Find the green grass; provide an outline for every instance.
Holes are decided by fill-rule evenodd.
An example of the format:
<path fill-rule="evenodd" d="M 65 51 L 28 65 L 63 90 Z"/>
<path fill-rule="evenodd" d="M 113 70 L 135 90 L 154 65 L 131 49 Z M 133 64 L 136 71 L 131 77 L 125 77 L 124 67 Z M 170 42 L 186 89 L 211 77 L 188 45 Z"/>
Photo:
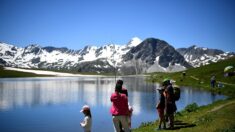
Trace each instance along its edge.
<path fill-rule="evenodd" d="M 186 70 L 186 76 L 184 77 L 182 76 L 182 72 L 170 73 L 152 73 L 147 80 L 153 82 L 161 82 L 165 78 L 169 78 L 175 80 L 177 85 L 193 87 L 193 88 L 206 90 L 212 92 L 223 94 L 228 96 L 229 98 L 225 100 L 221 100 L 209 105 L 205 106 L 198 107 L 194 104 L 186 107 L 183 111 L 177 113 L 175 117 L 176 123 L 175 127 L 177 131 L 187 132 L 191 131 L 195 132 L 202 131 L 211 132 L 215 131 L 230 132 L 235 131 L 235 119 L 234 121 L 235 113 L 235 76 L 231 77 L 224 77 L 224 68 L 229 65 L 235 66 L 235 56 L 233 58 L 197 68 L 193 68 Z M 156 122 L 152 122 L 144 123 L 138 128 L 133 130 L 135 132 L 154 132 L 158 125 L 158 119 Z M 224 87 L 220 88 L 210 88 L 210 79 L 213 74 L 216 76 L 216 80 L 224 83 Z M 170 130 L 161 130 L 164 131 L 172 131 Z M 214 108 L 218 108 L 214 110 Z"/>
<path fill-rule="evenodd" d="M 231 132 L 235 130 L 235 122 L 234 118 L 235 104 L 234 106 L 235 101 L 234 98 L 233 100 L 219 101 L 216 102 L 207 106 L 203 106 L 192 112 L 183 111 L 176 114 L 175 119 L 175 127 L 174 131 L 176 130 L 180 132 L 196 132 L 201 131 L 205 132 L 222 131 Z M 152 123 L 147 123 L 143 124 L 138 128 L 133 130 L 133 132 L 153 132 L 157 128 L 158 124 L 157 122 L 150 122 Z M 234 103 L 230 105 L 226 105 L 222 108 L 216 111 L 210 112 L 214 108 L 230 102 L 234 102 Z M 173 131 L 171 130 L 160 130 L 163 131 Z"/>
<path fill-rule="evenodd" d="M 230 96 L 235 96 L 235 76 L 231 77 L 224 77 L 224 68 L 229 65 L 235 66 L 235 57 L 233 57 L 233 58 L 208 65 L 197 68 L 192 68 L 185 71 L 186 72 L 186 76 L 184 77 L 182 76 L 182 72 L 168 73 L 155 73 L 151 74 L 150 78 L 148 78 L 149 81 L 154 82 L 161 82 L 163 79 L 168 77 L 169 78 L 175 80 L 177 85 L 184 86 L 189 86 L 194 88 L 198 88 L 210 91 L 215 92 L 221 93 Z M 217 82 L 221 82 L 224 83 L 224 87 L 222 88 L 216 88 L 212 89 L 210 86 L 210 79 L 213 74 L 217 77 L 216 78 Z"/>
<path fill-rule="evenodd" d="M 32 73 L 22 72 L 17 71 L 7 70 L 3 69 L 3 67 L 0 67 L 0 78 L 9 78 L 24 77 L 47 77 L 50 75 L 40 75 Z"/>

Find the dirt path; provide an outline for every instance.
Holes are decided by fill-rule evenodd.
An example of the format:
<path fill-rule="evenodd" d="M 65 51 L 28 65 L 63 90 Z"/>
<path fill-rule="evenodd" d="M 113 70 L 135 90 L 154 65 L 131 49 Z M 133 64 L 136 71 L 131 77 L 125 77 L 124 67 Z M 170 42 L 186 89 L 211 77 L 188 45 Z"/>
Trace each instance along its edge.
<path fill-rule="evenodd" d="M 200 80 L 194 76 L 189 76 L 192 78 L 196 80 Z"/>
<path fill-rule="evenodd" d="M 235 85 L 235 84 L 228 83 L 219 81 L 217 81 L 223 83 L 221 84 L 231 85 Z"/>
<path fill-rule="evenodd" d="M 235 100 L 230 102 L 229 102 L 215 107 L 209 111 L 207 112 L 213 112 L 219 110 L 224 107 L 228 105 L 235 104 Z M 235 85 L 235 84 L 227 83 L 219 81 L 217 81 L 227 85 Z M 189 76 L 192 78 L 196 80 L 198 80 L 200 79 L 194 76 Z"/>
<path fill-rule="evenodd" d="M 228 105 L 234 104 L 235 103 L 235 99 L 234 101 L 229 102 L 221 105 L 219 106 L 214 107 L 212 110 L 208 111 L 209 112 L 213 112 L 219 110 L 224 107 Z"/>
<path fill-rule="evenodd" d="M 223 84 L 230 85 L 235 85 L 235 84 L 223 82 L 218 80 L 216 81 L 219 82 Z M 198 81 L 200 79 L 194 76 L 190 76 L 191 78 Z"/>

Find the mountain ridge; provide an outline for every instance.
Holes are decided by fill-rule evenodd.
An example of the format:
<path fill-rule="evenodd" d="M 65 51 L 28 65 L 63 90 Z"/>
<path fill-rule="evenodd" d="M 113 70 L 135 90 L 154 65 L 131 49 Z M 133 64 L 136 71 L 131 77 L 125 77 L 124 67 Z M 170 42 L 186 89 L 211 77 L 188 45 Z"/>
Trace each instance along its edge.
<path fill-rule="evenodd" d="M 225 52 L 221 50 L 216 49 L 212 49 L 203 47 L 199 47 L 195 45 L 193 45 L 187 48 L 180 48 L 176 49 L 183 57 L 184 55 L 185 60 L 195 67 L 200 67 L 200 66 L 209 64 L 213 62 L 217 62 L 217 61 L 226 59 L 231 57 L 235 55 L 235 53 L 233 52 Z"/>
<path fill-rule="evenodd" d="M 77 50 L 69 49 L 65 47 L 58 47 L 48 46 L 42 47 L 37 44 L 32 44 L 27 46 L 23 48 L 8 44 L 4 43 L 0 43 L 0 64 L 6 66 L 24 68 L 29 68 L 57 70 L 70 70 L 78 72 L 87 72 L 104 73 L 108 72 L 117 71 L 122 74 L 137 74 L 153 72 L 159 71 L 162 72 L 168 72 L 181 71 L 193 66 L 193 67 L 197 67 L 201 65 L 204 65 L 234 56 L 233 52 L 226 53 L 221 50 L 213 50 L 209 49 L 208 52 L 204 52 L 200 50 L 207 51 L 207 49 L 198 48 L 197 49 L 195 45 L 187 48 L 182 48 L 176 49 L 171 45 L 166 42 L 166 41 L 154 38 L 148 38 L 143 41 L 136 37 L 134 37 L 127 43 L 125 45 L 109 44 L 98 47 L 96 46 L 86 46 L 82 49 Z M 203 63 L 199 63 L 203 55 L 207 61 Z"/>

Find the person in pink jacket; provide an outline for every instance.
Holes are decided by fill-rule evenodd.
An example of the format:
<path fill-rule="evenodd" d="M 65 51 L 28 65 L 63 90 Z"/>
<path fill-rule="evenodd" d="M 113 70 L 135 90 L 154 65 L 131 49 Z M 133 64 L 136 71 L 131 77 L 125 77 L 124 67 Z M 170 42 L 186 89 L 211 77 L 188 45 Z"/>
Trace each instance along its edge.
<path fill-rule="evenodd" d="M 133 110 L 132 106 L 128 103 L 128 107 L 129 111 L 128 118 L 129 129 L 131 129 L 131 119 L 133 111 Z M 116 84 L 120 84 L 122 86 L 122 90 L 119 92 L 126 95 L 128 99 L 128 90 L 127 89 L 123 87 L 123 80 L 117 80 Z M 124 132 L 122 128 L 122 126 L 123 125 L 119 124 L 121 131 L 119 132 Z"/>
<path fill-rule="evenodd" d="M 128 99 L 126 95 L 121 93 L 120 93 L 122 89 L 122 85 L 118 84 L 116 84 L 115 88 L 115 92 L 111 95 L 110 99 L 112 103 L 112 105 L 110 111 L 112 115 L 114 128 L 115 132 L 119 132 L 121 131 L 119 125 L 120 123 L 124 129 L 125 132 L 129 132 L 130 130 L 128 124 L 128 116 L 129 112 L 128 103 Z"/>

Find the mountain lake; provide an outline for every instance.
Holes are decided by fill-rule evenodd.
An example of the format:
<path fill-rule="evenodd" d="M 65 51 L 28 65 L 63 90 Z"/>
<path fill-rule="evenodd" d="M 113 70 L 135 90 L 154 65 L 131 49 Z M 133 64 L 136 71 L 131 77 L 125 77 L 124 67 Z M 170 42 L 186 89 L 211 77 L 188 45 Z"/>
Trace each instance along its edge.
<path fill-rule="evenodd" d="M 114 92 L 115 83 L 117 79 L 112 77 L 96 77 L 98 76 L 90 77 L 85 76 L 83 77 L 55 77 L 21 78 L 5 78 L 0 79 L 0 131 L 5 132 L 80 132 L 84 131 L 79 124 L 83 120 L 84 116 L 80 111 L 83 105 L 87 104 L 91 107 L 92 119 L 92 131 L 99 132 L 110 132 L 114 131 L 110 111 L 111 104 L 110 99 L 111 94 Z M 128 89 L 128 100 L 130 104 L 134 109 L 132 117 L 132 128 L 136 128 L 143 122 L 155 121 L 158 117 L 155 107 L 159 99 L 159 95 L 156 89 L 161 85 L 145 82 L 145 77 L 141 76 L 131 77 L 119 77 L 118 79 L 123 79 L 124 83 L 124 87 Z M 187 105 L 195 102 L 200 106 L 209 104 L 217 100 L 224 99 L 227 97 L 226 96 L 214 94 L 208 92 L 195 89 L 182 87 L 181 90 L 181 96 L 180 100 L 176 102 L 178 111 L 182 110 Z"/>

